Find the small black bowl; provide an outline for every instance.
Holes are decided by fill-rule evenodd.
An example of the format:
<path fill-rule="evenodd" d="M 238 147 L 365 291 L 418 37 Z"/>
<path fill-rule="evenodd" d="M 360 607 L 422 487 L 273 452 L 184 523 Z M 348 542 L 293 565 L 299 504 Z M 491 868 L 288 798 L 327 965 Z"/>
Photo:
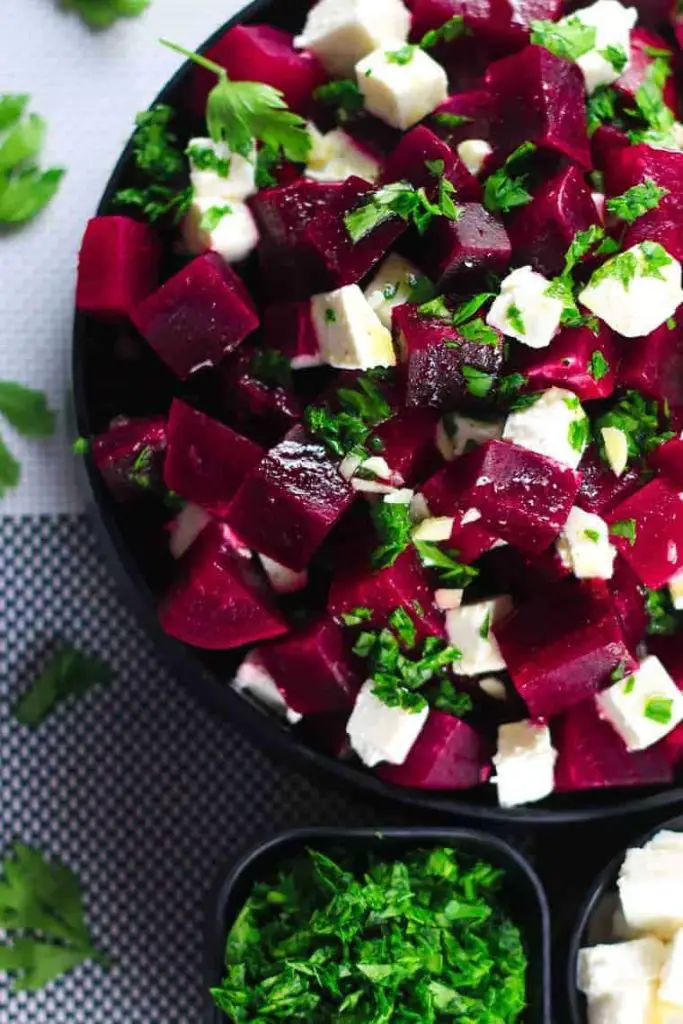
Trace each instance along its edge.
<path fill-rule="evenodd" d="M 578 989 L 576 982 L 579 951 L 584 947 L 612 941 L 611 928 L 613 913 L 618 908 L 617 882 L 626 850 L 622 850 L 600 874 L 592 886 L 576 920 L 570 943 L 567 982 L 568 1004 L 571 1024 L 587 1024 L 586 999 Z M 628 844 L 628 848 L 643 846 L 662 830 L 683 831 L 683 815 L 657 825 Z"/>
<path fill-rule="evenodd" d="M 208 990 L 220 983 L 224 972 L 224 951 L 227 934 L 250 893 L 253 884 L 267 877 L 277 865 L 311 847 L 325 851 L 336 848 L 380 852 L 389 856 L 431 846 L 444 846 L 486 860 L 505 871 L 502 900 L 511 917 L 521 930 L 525 940 L 529 960 L 528 983 L 529 1006 L 523 1018 L 525 1024 L 551 1024 L 550 939 L 549 908 L 541 882 L 527 861 L 507 843 L 493 836 L 469 830 L 428 828 L 346 829 L 297 830 L 284 833 L 269 840 L 247 853 L 220 883 L 212 900 L 208 919 L 206 984 L 207 992 L 205 1024 L 225 1024 L 227 1018 L 215 1007 Z"/>

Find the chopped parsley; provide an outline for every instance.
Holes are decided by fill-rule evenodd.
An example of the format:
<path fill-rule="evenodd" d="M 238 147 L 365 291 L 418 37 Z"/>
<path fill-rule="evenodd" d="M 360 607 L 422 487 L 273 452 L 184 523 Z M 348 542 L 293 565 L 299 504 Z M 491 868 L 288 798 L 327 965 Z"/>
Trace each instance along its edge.
<path fill-rule="evenodd" d="M 430 697 L 430 706 L 455 717 L 462 717 L 473 710 L 473 702 L 471 696 L 463 691 L 459 691 L 451 679 L 441 678 L 436 684 L 434 692 Z"/>
<path fill-rule="evenodd" d="M 231 166 L 231 160 L 227 158 L 223 158 L 218 155 L 212 147 L 208 146 L 192 145 L 186 151 L 187 155 L 195 169 L 201 171 L 210 171 L 222 178 L 228 178 Z"/>
<path fill-rule="evenodd" d="M 626 679 L 624 684 L 623 691 L 625 695 L 630 695 L 635 690 L 636 682 L 636 676 L 632 674 Z"/>
<path fill-rule="evenodd" d="M 441 126 L 449 128 L 456 128 L 468 123 L 472 122 L 473 118 L 465 115 L 453 114 L 444 112 L 434 115 L 434 123 Z"/>
<path fill-rule="evenodd" d="M 367 454 L 366 448 L 373 428 L 391 417 L 391 408 L 370 375 L 366 374 L 359 377 L 355 382 L 354 388 L 340 388 L 337 392 L 337 399 L 341 407 L 340 412 L 333 412 L 327 405 L 306 407 L 304 421 L 310 435 L 319 440 L 334 455 L 341 457 L 353 451 L 361 455 Z"/>
<path fill-rule="evenodd" d="M 667 189 L 660 187 L 650 178 L 646 178 L 642 183 L 631 187 L 621 195 L 607 200 L 607 208 L 611 214 L 630 224 L 651 210 L 657 207 L 661 199 L 669 194 Z"/>
<path fill-rule="evenodd" d="M 577 16 L 571 16 L 559 22 L 554 22 L 547 20 L 532 20 L 531 25 L 531 43 L 541 46 L 557 56 L 569 61 L 574 62 L 596 47 L 596 27 L 584 24 Z"/>
<path fill-rule="evenodd" d="M 422 236 L 436 217 L 444 217 L 455 222 L 462 214 L 453 199 L 455 187 L 443 174 L 444 166 L 443 161 L 434 161 L 429 168 L 439 180 L 438 194 L 435 202 L 430 201 L 424 188 L 415 189 L 409 182 L 396 182 L 384 186 L 371 195 L 368 200 L 356 209 L 346 214 L 344 220 L 348 234 L 354 243 L 359 242 L 380 225 L 395 216 L 414 226 Z"/>
<path fill-rule="evenodd" d="M 420 305 L 418 311 L 421 315 L 443 319 L 450 319 L 452 315 L 450 308 L 447 305 L 444 296 L 438 296 Z"/>
<path fill-rule="evenodd" d="M 352 609 L 348 612 L 342 614 L 341 619 L 343 624 L 347 627 L 352 627 L 360 625 L 364 622 L 370 621 L 373 616 L 371 608 L 360 606 Z"/>
<path fill-rule="evenodd" d="M 645 606 L 648 619 L 647 633 L 651 635 L 662 635 L 666 636 L 673 635 L 683 623 L 683 615 L 675 610 L 673 605 L 668 587 L 657 590 L 645 588 Z"/>
<path fill-rule="evenodd" d="M 601 125 L 611 125 L 626 133 L 631 143 L 643 142 L 677 149 L 673 131 L 676 117 L 664 100 L 664 90 L 671 73 L 670 52 L 661 51 L 649 55 L 656 57 L 646 69 L 644 81 L 636 92 L 634 106 L 626 106 L 615 89 L 609 86 L 599 86 L 587 100 L 587 119 L 589 135 L 593 134 Z"/>
<path fill-rule="evenodd" d="M 257 380 L 271 388 L 279 387 L 286 388 L 292 384 L 292 374 L 290 360 L 281 352 L 275 349 L 254 350 L 251 361 L 250 368 L 251 375 Z"/>
<path fill-rule="evenodd" d="M 410 274 L 408 277 L 408 284 L 410 288 L 410 292 L 407 299 L 407 302 L 414 305 L 421 305 L 431 299 L 435 296 L 436 290 L 430 279 L 424 275 Z"/>
<path fill-rule="evenodd" d="M 457 308 L 452 314 L 452 322 L 455 326 L 459 326 L 472 318 L 488 300 L 497 297 L 495 292 L 486 291 L 486 292 L 477 293 L 460 305 Z"/>
<path fill-rule="evenodd" d="M 616 521 L 610 525 L 610 533 L 614 536 L 626 538 L 631 546 L 635 545 L 637 534 L 637 524 L 635 519 L 629 519 Z"/>
<path fill-rule="evenodd" d="M 440 575 L 442 581 L 457 589 L 464 589 L 478 577 L 480 571 L 473 566 L 467 565 L 459 561 L 460 552 L 455 549 L 443 549 L 434 543 L 423 541 L 415 541 L 415 548 L 424 567 L 437 570 Z"/>
<path fill-rule="evenodd" d="M 349 120 L 351 116 L 363 110 L 364 106 L 364 97 L 356 81 L 352 79 L 341 79 L 332 81 L 317 88 L 313 94 L 313 98 L 331 107 L 335 107 L 337 120 L 343 123 Z"/>
<path fill-rule="evenodd" d="M 72 448 L 72 453 L 75 455 L 84 455 L 89 453 L 91 449 L 91 443 L 89 439 L 80 435 L 73 443 Z"/>
<path fill-rule="evenodd" d="M 671 722 L 673 714 L 673 699 L 654 696 L 651 696 L 645 702 L 643 713 L 645 717 L 658 724 L 667 725 Z"/>
<path fill-rule="evenodd" d="M 519 372 L 514 372 L 501 378 L 498 389 L 501 396 L 506 397 L 515 397 L 521 389 L 528 384 L 528 378 Z"/>
<path fill-rule="evenodd" d="M 409 506 L 404 503 L 398 503 L 381 501 L 371 506 L 371 517 L 378 537 L 379 543 L 372 556 L 372 564 L 375 569 L 383 569 L 393 565 L 401 554 L 410 546 L 413 524 L 410 514 Z"/>
<path fill-rule="evenodd" d="M 474 397 L 484 399 L 490 392 L 494 383 L 494 377 L 492 374 L 477 368 L 471 365 L 467 364 L 462 366 L 462 372 L 465 382 L 465 386 L 468 393 Z"/>
<path fill-rule="evenodd" d="M 626 434 L 630 459 L 643 459 L 657 447 L 675 436 L 673 432 L 661 429 L 662 418 L 658 402 L 646 398 L 634 390 L 629 390 L 606 412 L 595 421 L 594 434 L 603 460 L 609 464 L 602 435 L 603 428 L 616 428 Z"/>
<path fill-rule="evenodd" d="M 177 223 L 186 213 L 192 200 L 192 190 L 183 179 L 185 172 L 185 161 L 177 137 L 171 130 L 171 123 L 175 115 L 171 107 L 159 103 L 150 110 L 137 114 L 136 127 L 132 142 L 133 157 L 142 185 L 120 190 L 115 195 L 113 201 L 116 206 L 127 207 L 138 212 L 147 220 L 154 223 L 168 216 L 172 217 Z"/>
<path fill-rule="evenodd" d="M 526 330 L 523 317 L 520 308 L 513 302 L 509 307 L 506 314 L 506 318 L 513 330 L 520 334 L 524 335 L 526 334 Z"/>
<path fill-rule="evenodd" d="M 199 226 L 201 231 L 211 232 L 215 230 L 221 222 L 223 218 L 232 214 L 233 210 L 231 206 L 226 204 L 222 206 L 212 206 L 203 214 Z"/>
<path fill-rule="evenodd" d="M 388 623 L 391 628 L 398 637 L 402 644 L 407 649 L 411 649 L 415 647 L 417 633 L 415 625 L 409 614 L 401 607 L 396 607 L 390 614 L 388 618 Z"/>
<path fill-rule="evenodd" d="M 521 145 L 506 159 L 504 164 L 487 179 L 484 189 L 484 205 L 491 213 L 507 213 L 516 208 L 528 204 L 532 198 L 527 186 L 529 178 L 528 159 L 536 152 L 537 146 L 531 142 L 526 142 Z"/>
<path fill-rule="evenodd" d="M 578 452 L 583 452 L 588 443 L 590 431 L 590 424 L 587 416 L 583 416 L 574 420 L 570 423 L 568 430 L 568 440 L 571 448 Z"/>
<path fill-rule="evenodd" d="M 382 293 L 385 300 L 388 301 L 392 301 L 397 296 L 399 289 L 400 285 L 398 282 L 393 284 L 389 284 L 385 286 Z"/>
<path fill-rule="evenodd" d="M 595 350 L 591 355 L 588 367 L 588 371 L 595 381 L 598 382 L 606 377 L 610 372 L 611 367 L 601 351 Z"/>
<path fill-rule="evenodd" d="M 0 227 L 20 225 L 30 221 L 42 211 L 56 193 L 65 172 L 57 167 L 43 172 L 36 166 L 45 138 L 47 125 L 43 118 L 36 114 L 24 116 L 30 97 L 24 94 L 3 94 L 0 98 Z"/>
<path fill-rule="evenodd" d="M 36 728 L 63 702 L 73 697 L 81 697 L 97 684 L 108 684 L 112 677 L 111 669 L 99 657 L 87 655 L 68 645 L 60 649 L 53 657 L 13 708 L 14 716 L 21 724 Z"/>
<path fill-rule="evenodd" d="M 385 57 L 386 61 L 401 66 L 405 66 L 412 62 L 417 49 L 415 45 L 408 44 L 394 51 L 385 51 Z"/>
<path fill-rule="evenodd" d="M 491 619 L 491 615 L 490 611 L 488 611 L 479 632 L 480 638 L 484 640 L 488 640 L 490 635 Z"/>
<path fill-rule="evenodd" d="M 498 346 L 500 338 L 495 329 L 491 327 L 481 318 L 476 318 L 458 326 L 458 332 L 462 338 L 466 341 L 489 346 Z"/>
<path fill-rule="evenodd" d="M 600 532 L 594 529 L 588 528 L 583 531 L 583 533 L 588 539 L 594 543 L 599 543 L 600 539 Z"/>
<path fill-rule="evenodd" d="M 325 323 L 337 323 L 337 316 L 335 310 L 332 308 L 327 308 L 325 311 Z"/>
<path fill-rule="evenodd" d="M 616 74 L 621 75 L 628 63 L 628 56 L 623 47 L 615 45 L 609 45 L 604 49 L 598 52 L 612 67 Z"/>
<path fill-rule="evenodd" d="M 433 48 L 441 43 L 446 43 L 451 42 L 463 36 L 467 31 L 463 15 L 455 15 L 437 29 L 431 30 L 424 34 L 420 42 L 421 49 L 429 49 Z"/>

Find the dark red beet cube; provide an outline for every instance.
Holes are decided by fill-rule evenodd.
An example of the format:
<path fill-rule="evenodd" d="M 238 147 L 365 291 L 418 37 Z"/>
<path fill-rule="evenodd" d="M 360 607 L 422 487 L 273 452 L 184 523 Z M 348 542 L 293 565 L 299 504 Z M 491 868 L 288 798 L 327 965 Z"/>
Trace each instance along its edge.
<path fill-rule="evenodd" d="M 224 387 L 223 392 L 226 412 L 245 434 L 269 446 L 278 442 L 301 418 L 303 411 L 301 404 L 291 388 L 263 381 L 254 374 L 254 360 L 257 355 L 255 351 L 245 347 L 221 364 L 219 371 Z"/>
<path fill-rule="evenodd" d="M 458 201 L 478 201 L 481 196 L 481 185 L 451 148 L 432 131 L 423 125 L 419 125 L 405 134 L 385 165 L 381 179 L 382 184 L 401 181 L 408 181 L 416 188 L 425 188 L 429 198 L 435 201 L 439 188 L 439 178 L 427 167 L 427 162 L 436 162 L 443 165 L 443 176 L 450 181 L 456 189 Z"/>
<path fill-rule="evenodd" d="M 466 515 L 471 508 L 467 503 L 470 496 L 451 465 L 441 469 L 430 478 L 422 488 L 422 492 L 432 516 L 453 517 L 454 521 L 449 546 L 457 550 L 460 561 L 469 565 L 494 546 L 498 538 L 482 525 L 482 519 L 469 520 Z M 462 517 L 467 517 L 464 525 Z"/>
<path fill-rule="evenodd" d="M 188 501 L 201 506 L 218 517 L 225 515 L 231 500 L 248 472 L 260 461 L 263 451 L 259 446 L 222 423 L 176 399 L 171 406 L 168 424 L 168 447 L 163 476 L 167 487 Z"/>
<path fill-rule="evenodd" d="M 160 249 L 158 239 L 149 225 L 124 216 L 99 216 L 90 220 L 84 235 L 79 256 L 76 302 L 77 309 L 82 312 L 106 318 L 120 318 L 128 316 L 135 305 L 147 297 L 157 285 L 159 269 Z"/>
<path fill-rule="evenodd" d="M 675 438 L 655 448 L 649 457 L 649 464 L 658 472 L 674 487 L 683 492 L 683 439 Z"/>
<path fill-rule="evenodd" d="M 644 639 L 648 623 L 643 590 L 628 563 L 618 555 L 615 560 L 613 576 L 609 584 L 618 618 L 630 650 L 635 654 L 638 646 Z"/>
<path fill-rule="evenodd" d="M 683 568 L 683 495 L 664 480 L 658 478 L 647 484 L 612 510 L 608 518 L 611 528 L 611 540 L 645 586 L 658 590 Z M 617 528 L 621 536 L 614 533 L 615 524 L 619 524 Z"/>
<path fill-rule="evenodd" d="M 433 131 L 446 141 L 448 145 L 454 148 L 461 142 L 473 138 L 489 141 L 491 136 L 491 124 L 494 113 L 494 102 L 490 93 L 483 89 L 475 89 L 465 92 L 458 92 L 451 96 L 437 109 L 428 122 Z M 452 124 L 452 117 L 467 119 L 459 124 Z"/>
<path fill-rule="evenodd" d="M 457 290 L 456 285 L 475 277 L 482 277 L 486 272 L 499 273 L 504 271 L 511 258 L 512 250 L 508 235 L 502 223 L 477 202 L 460 204 L 461 216 L 455 221 L 441 217 L 434 220 L 426 233 L 420 252 L 421 264 L 426 272 L 437 284 L 440 291 Z"/>
<path fill-rule="evenodd" d="M 204 649 L 225 650 L 282 635 L 288 631 L 288 626 L 278 610 L 265 582 L 252 566 L 251 561 L 236 553 L 233 540 L 224 524 L 213 522 L 204 529 L 180 563 L 181 576 L 162 600 L 159 610 L 160 623 L 166 632 L 185 643 Z"/>
<path fill-rule="evenodd" d="M 263 323 L 266 346 L 280 351 L 289 358 L 293 369 L 303 369 L 321 364 L 316 332 L 313 325 L 310 301 L 284 303 L 267 307 L 264 313 Z"/>
<path fill-rule="evenodd" d="M 259 326 L 259 318 L 253 301 L 240 277 L 214 253 L 208 253 L 195 259 L 131 311 L 133 322 L 157 354 L 181 380 L 186 380 L 194 371 L 207 366 L 214 366 Z"/>
<path fill-rule="evenodd" d="M 665 323 L 647 336 L 634 339 L 624 347 L 619 376 L 621 385 L 627 388 L 635 388 L 646 396 L 668 404 L 672 409 L 683 404 L 683 312 L 680 308 L 675 315 L 673 330 Z"/>
<path fill-rule="evenodd" d="M 491 773 L 489 745 L 471 726 L 459 719 L 433 708 L 424 727 L 403 765 L 395 766 L 384 764 L 377 769 L 377 773 L 386 781 L 405 787 L 436 790 L 452 790 L 472 788 L 488 781 Z"/>
<path fill-rule="evenodd" d="M 616 150 L 631 146 L 627 134 L 614 126 L 610 125 L 600 125 L 591 137 L 591 151 L 593 163 L 596 169 L 604 172 L 611 164 L 615 157 Z"/>
<path fill-rule="evenodd" d="M 226 520 L 248 547 L 269 557 L 295 571 L 306 568 L 318 548 L 334 525 L 353 502 L 355 493 L 339 473 L 323 446 L 308 440 L 302 435 L 288 437 L 268 453 L 246 478 L 232 504 Z"/>
<path fill-rule="evenodd" d="M 640 25 L 631 32 L 631 46 L 630 65 L 614 84 L 615 91 L 620 95 L 627 105 L 632 105 L 638 90 L 646 83 L 648 70 L 656 58 L 652 51 L 668 52 L 670 59 L 674 60 L 674 51 L 662 36 Z M 678 117 L 680 111 L 677 97 L 676 76 L 672 73 L 665 84 L 663 95 L 665 102 Z M 652 0 L 634 4 L 636 8 L 653 7 Z M 669 0 L 659 0 L 660 7 L 665 8 Z M 669 21 L 666 15 L 661 21 Z"/>
<path fill-rule="evenodd" d="M 522 46 L 528 40 L 531 21 L 538 19 L 557 20 L 563 10 L 560 0 L 522 0 L 518 3 L 511 0 L 484 0 L 474 3 L 463 0 L 416 0 L 413 6 L 413 38 L 420 38 L 428 30 L 437 28 L 456 14 L 463 15 L 467 26 L 476 39 L 478 45 L 481 39 L 486 43 L 495 44 L 501 52 L 512 52 Z M 469 43 L 472 50 L 472 41 L 470 36 Z"/>
<path fill-rule="evenodd" d="M 577 504 L 586 511 L 594 513 L 603 517 L 626 497 L 634 493 L 639 489 L 641 475 L 639 469 L 632 465 L 628 467 L 621 476 L 617 477 L 601 457 L 597 446 L 591 445 L 586 451 L 580 466 L 582 477 Z"/>
<path fill-rule="evenodd" d="M 544 390 L 555 386 L 571 390 L 583 401 L 609 397 L 615 389 L 620 355 L 614 335 L 604 322 L 600 322 L 597 337 L 589 326 L 563 328 L 548 348 L 533 349 L 520 345 L 515 350 L 515 368 L 528 378 L 530 391 Z"/>
<path fill-rule="evenodd" d="M 92 440 L 92 454 L 94 462 L 108 487 L 117 500 L 124 501 L 148 493 L 163 490 L 163 465 L 167 442 L 166 423 L 163 417 L 132 419 L 121 417 L 112 422 L 108 430 Z"/>
<path fill-rule="evenodd" d="M 392 471 L 406 484 L 412 486 L 424 479 L 434 470 L 441 460 L 435 442 L 436 431 L 439 420 L 439 413 L 435 410 L 424 408 L 406 408 L 400 410 L 376 429 L 373 434 L 381 443 L 382 447 L 378 452 L 385 460 Z"/>
<path fill-rule="evenodd" d="M 668 194 L 661 198 L 657 206 L 640 217 L 627 229 L 622 245 L 626 248 L 646 240 L 660 242 L 675 259 L 683 260 L 683 194 L 680 183 L 683 172 L 683 153 L 655 149 L 643 144 L 615 149 L 609 161 L 605 166 L 605 191 L 608 196 L 619 195 L 648 178 L 668 190 Z"/>

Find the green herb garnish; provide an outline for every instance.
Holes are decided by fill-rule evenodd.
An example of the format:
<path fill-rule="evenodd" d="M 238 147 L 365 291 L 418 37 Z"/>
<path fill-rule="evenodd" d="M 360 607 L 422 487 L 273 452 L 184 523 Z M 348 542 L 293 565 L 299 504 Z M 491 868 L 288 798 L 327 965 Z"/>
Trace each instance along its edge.
<path fill-rule="evenodd" d="M 478 577 L 480 571 L 471 565 L 467 565 L 459 561 L 459 551 L 452 549 L 443 549 L 434 543 L 423 541 L 415 541 L 415 547 L 424 567 L 434 569 L 438 571 L 443 582 L 448 584 L 457 589 L 464 589 Z"/>
<path fill-rule="evenodd" d="M 313 98 L 331 107 L 335 107 L 337 120 L 343 123 L 349 120 L 350 116 L 360 112 L 364 107 L 364 96 L 356 81 L 351 79 L 342 79 L 330 82 L 317 88 L 313 94 Z"/>
<path fill-rule="evenodd" d="M 463 365 L 462 370 L 466 388 L 470 395 L 477 398 L 484 398 L 488 395 L 492 388 L 494 383 L 494 375 L 470 365 Z"/>
<path fill-rule="evenodd" d="M 376 532 L 378 536 L 379 545 L 372 554 L 372 564 L 375 569 L 384 569 L 394 564 L 398 558 L 410 545 L 413 526 L 408 504 L 382 501 L 371 506 L 371 515 Z"/>
<path fill-rule="evenodd" d="M 435 691 L 430 697 L 430 705 L 441 711 L 456 717 L 462 717 L 473 710 L 473 702 L 471 696 L 463 691 L 458 691 L 452 680 L 447 678 L 441 678 L 435 686 Z"/>
<path fill-rule="evenodd" d="M 571 448 L 578 452 L 583 452 L 588 443 L 590 431 L 590 424 L 587 417 L 583 416 L 579 419 L 576 419 L 571 422 L 568 429 L 568 440 Z"/>
<path fill-rule="evenodd" d="M 212 206 L 202 216 L 199 227 L 203 231 L 210 232 L 214 231 L 225 217 L 233 213 L 233 208 L 227 204 L 222 206 Z"/>
<path fill-rule="evenodd" d="M 72 697 L 81 697 L 97 684 L 108 684 L 112 677 L 111 670 L 100 658 L 84 654 L 70 646 L 66 646 L 57 652 L 13 708 L 14 717 L 22 724 L 36 728 L 63 702 Z"/>
<path fill-rule="evenodd" d="M 603 428 L 615 428 L 620 430 L 627 436 L 629 455 L 630 459 L 643 459 L 659 446 L 675 436 L 673 432 L 662 429 L 662 415 L 657 401 L 647 399 L 635 390 L 629 390 L 606 412 L 595 421 L 594 434 L 602 459 L 609 464 L 602 435 Z"/>
<path fill-rule="evenodd" d="M 415 45 L 408 44 L 394 51 L 385 51 L 385 57 L 386 61 L 401 66 L 405 66 L 412 62 L 417 48 Z"/>
<path fill-rule="evenodd" d="M 468 300 L 458 306 L 452 314 L 452 322 L 454 326 L 458 326 L 470 320 L 481 308 L 488 300 L 496 297 L 496 293 L 488 291 L 475 294 Z"/>
<path fill-rule="evenodd" d="M 554 22 L 547 20 L 536 20 L 531 22 L 531 43 L 541 46 L 557 56 L 569 61 L 574 62 L 596 47 L 596 29 L 592 26 L 584 24 L 578 17 L 573 16 L 558 22 Z"/>
<path fill-rule="evenodd" d="M 599 531 L 590 528 L 586 528 L 583 532 L 588 539 L 594 543 L 599 543 L 600 539 L 600 535 Z"/>
<path fill-rule="evenodd" d="M 429 199 L 424 188 L 416 189 L 409 182 L 396 182 L 384 186 L 370 196 L 360 207 L 346 214 L 344 220 L 349 236 L 355 244 L 363 239 L 377 227 L 396 216 L 413 225 L 421 235 L 425 233 L 434 219 L 438 217 L 444 217 L 450 220 L 457 220 L 462 213 L 453 200 L 455 189 L 453 185 L 443 174 L 443 162 L 436 161 L 433 166 L 440 164 L 442 172 L 433 171 L 439 182 L 438 196 L 434 202 Z"/>
<path fill-rule="evenodd" d="M 192 145 L 186 151 L 187 155 L 195 169 L 201 171 L 211 171 L 223 178 L 228 178 L 231 166 L 231 160 L 228 158 L 223 158 L 218 155 L 213 148 L 208 146 Z M 175 173 L 183 168 L 182 167 L 177 169 Z"/>
<path fill-rule="evenodd" d="M 344 625 L 348 627 L 352 627 L 360 625 L 364 622 L 370 621 L 373 616 L 372 610 L 370 608 L 359 606 L 346 613 L 342 614 L 341 619 Z"/>
<path fill-rule="evenodd" d="M 342 388 L 337 391 L 337 398 L 342 410 L 334 413 L 328 406 L 310 406 L 305 410 L 304 421 L 310 434 L 324 444 L 332 454 L 341 457 L 353 451 L 367 455 L 366 446 L 373 428 L 391 417 L 391 408 L 370 375 L 366 374 L 357 379 L 353 388 Z"/>
<path fill-rule="evenodd" d="M 589 362 L 588 371 L 595 381 L 598 382 L 606 377 L 610 371 L 610 366 L 608 362 L 601 351 L 595 350 L 592 354 Z"/>
<path fill-rule="evenodd" d="M 458 334 L 466 341 L 489 346 L 497 346 L 500 341 L 500 337 L 494 328 L 488 326 L 482 318 L 477 318 L 458 326 Z"/>
<path fill-rule="evenodd" d="M 637 523 L 634 518 L 617 521 L 611 524 L 610 528 L 610 532 L 613 536 L 622 537 L 628 540 L 629 544 L 632 546 L 635 544 L 637 535 Z"/>
<path fill-rule="evenodd" d="M 461 655 L 457 649 L 446 645 L 437 637 L 430 637 L 425 640 L 419 654 L 415 652 L 415 633 L 411 630 L 409 637 L 411 642 L 407 646 L 392 624 L 392 617 L 396 621 L 397 609 L 390 618 L 389 627 L 375 632 L 367 631 L 360 634 L 354 646 L 354 653 L 368 660 L 366 671 L 373 684 L 373 694 L 388 706 L 401 708 L 414 714 L 427 707 L 427 700 L 421 689 L 436 677 L 441 677 Z M 405 631 L 404 619 L 401 618 L 401 628 Z M 401 610 L 401 616 L 408 615 Z M 405 651 L 410 651 L 410 658 Z"/>
<path fill-rule="evenodd" d="M 625 695 L 630 695 L 635 690 L 636 682 L 636 676 L 632 674 L 625 680 L 623 691 Z"/>
<path fill-rule="evenodd" d="M 507 213 L 516 208 L 528 204 L 533 199 L 527 187 L 529 177 L 528 160 L 536 151 L 536 145 L 531 142 L 525 142 L 516 149 L 505 161 L 504 165 L 496 171 L 487 179 L 484 189 L 484 204 L 491 213 Z"/>
<path fill-rule="evenodd" d="M 133 158 L 143 184 L 118 191 L 112 200 L 116 206 L 130 207 L 153 223 L 170 215 L 177 222 L 188 210 L 192 200 L 193 190 L 184 182 L 185 162 L 177 137 L 172 131 L 170 126 L 175 114 L 171 107 L 159 104 L 150 110 L 137 115 L 135 131 L 132 142 Z"/>
<path fill-rule="evenodd" d="M 291 361 L 281 352 L 275 349 L 255 350 L 251 359 L 250 370 L 252 376 L 262 383 L 272 388 L 279 387 L 286 388 L 290 386 L 292 381 Z"/>
<path fill-rule="evenodd" d="M 673 605 L 668 587 L 657 590 L 645 588 L 645 606 L 648 619 L 647 633 L 651 635 L 663 635 L 667 636 L 675 634 L 683 622 L 683 614 L 677 612 Z"/>
<path fill-rule="evenodd" d="M 30 97 L 24 94 L 5 94 L 0 97 L 0 228 L 19 225 L 29 221 L 39 214 L 55 195 L 65 171 L 56 168 L 43 172 L 36 165 L 46 134 L 46 122 L 37 114 L 24 115 Z"/>
<path fill-rule="evenodd" d="M 512 303 L 508 308 L 506 315 L 506 318 L 513 330 L 520 334 L 524 335 L 526 334 L 526 330 L 523 317 L 520 309 L 516 304 Z"/>
<path fill-rule="evenodd" d="M 140 16 L 149 6 L 152 0 L 59 0 L 63 9 L 76 12 L 89 27 L 95 29 L 108 28 L 121 18 L 128 18 Z"/>
<path fill-rule="evenodd" d="M 466 33 L 466 29 L 463 15 L 455 15 L 437 29 L 429 31 L 423 35 L 419 46 L 424 49 L 431 49 L 441 43 L 446 43 L 451 42 L 459 38 Z"/>
<path fill-rule="evenodd" d="M 653 696 L 646 700 L 643 713 L 645 717 L 658 724 L 667 725 L 671 722 L 673 715 L 673 699 Z"/>
<path fill-rule="evenodd" d="M 32 439 L 45 438 L 53 435 L 55 428 L 55 415 L 48 406 L 45 394 L 12 381 L 0 381 L 0 414 L 21 436 Z M 16 487 L 20 481 L 21 468 L 0 436 L 0 498 L 4 497 L 8 489 Z"/>
<path fill-rule="evenodd" d="M 621 75 L 625 69 L 628 63 L 628 55 L 622 46 L 609 45 L 604 49 L 598 52 L 612 67 L 616 74 Z"/>

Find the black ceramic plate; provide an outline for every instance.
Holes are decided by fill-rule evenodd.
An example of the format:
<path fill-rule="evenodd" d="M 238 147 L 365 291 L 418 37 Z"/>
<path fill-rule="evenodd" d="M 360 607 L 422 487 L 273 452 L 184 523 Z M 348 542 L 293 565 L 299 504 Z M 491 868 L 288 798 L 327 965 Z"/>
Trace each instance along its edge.
<path fill-rule="evenodd" d="M 505 873 L 505 882 L 501 894 L 503 905 L 523 933 L 529 960 L 528 981 L 528 1009 L 523 1018 L 523 1024 L 550 1024 L 550 935 L 548 906 L 540 881 L 526 860 L 504 841 L 480 832 L 444 829 L 387 829 L 378 830 L 321 829 L 289 832 L 272 839 L 248 853 L 220 883 L 209 911 L 207 942 L 207 996 L 206 1024 L 225 1024 L 226 1018 L 214 1005 L 208 991 L 222 979 L 226 936 L 254 883 L 267 877 L 278 863 L 302 852 L 308 847 L 328 851 L 333 848 L 373 851 L 388 856 L 431 846 L 448 846 L 459 852 L 479 857 L 503 869 Z"/>
<path fill-rule="evenodd" d="M 492 821 L 527 821 L 541 824 L 593 820 L 683 803 L 683 789 L 613 791 L 552 797 L 539 806 L 508 810 L 498 808 L 493 785 L 454 794 L 403 789 L 386 783 L 359 766 L 344 763 L 313 749 L 236 693 L 228 685 L 241 656 L 238 652 L 219 654 L 190 649 L 164 635 L 156 622 L 155 596 L 172 569 L 157 512 L 141 506 L 116 506 L 87 457 L 84 462 L 91 513 L 118 581 L 154 637 L 161 656 L 195 695 L 268 749 L 291 756 L 315 774 L 332 775 L 340 783 L 379 797 L 399 800 L 416 808 Z M 88 437 L 105 429 L 112 418 L 120 414 L 141 415 L 167 411 L 178 383 L 147 346 L 137 338 L 83 316 L 76 315 L 73 356 L 74 390 L 78 433 Z M 307 0 L 258 0 L 242 12 L 234 22 L 266 22 L 293 31 L 303 25 Z M 126 148 L 107 186 L 98 213 L 111 213 L 111 198 L 118 189 L 127 184 L 132 149 Z M 184 66 L 157 99 L 177 106 L 189 65 Z M 181 392 L 192 399 L 192 383 Z M 188 135 L 194 129 L 189 118 L 185 126 Z"/>

